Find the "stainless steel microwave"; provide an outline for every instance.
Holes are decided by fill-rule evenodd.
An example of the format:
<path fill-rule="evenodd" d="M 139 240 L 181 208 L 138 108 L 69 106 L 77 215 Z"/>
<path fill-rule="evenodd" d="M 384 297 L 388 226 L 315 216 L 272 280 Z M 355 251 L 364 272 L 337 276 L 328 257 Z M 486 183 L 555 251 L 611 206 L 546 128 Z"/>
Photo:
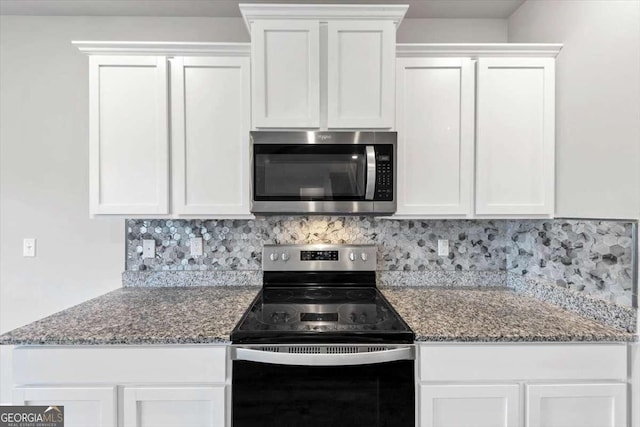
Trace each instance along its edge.
<path fill-rule="evenodd" d="M 343 132 L 253 131 L 251 135 L 251 168 L 252 172 L 251 211 L 256 214 L 314 214 L 381 215 L 394 213 L 396 209 L 396 152 L 397 132 Z"/>

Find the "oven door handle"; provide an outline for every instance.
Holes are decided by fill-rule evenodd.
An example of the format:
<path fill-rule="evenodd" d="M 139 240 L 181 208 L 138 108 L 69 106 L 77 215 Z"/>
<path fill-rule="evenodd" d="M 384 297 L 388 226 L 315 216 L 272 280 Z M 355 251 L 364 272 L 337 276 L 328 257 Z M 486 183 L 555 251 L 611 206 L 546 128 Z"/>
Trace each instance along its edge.
<path fill-rule="evenodd" d="M 374 198 L 376 179 L 376 159 L 375 150 L 374 146 L 368 145 L 370 146 L 366 146 L 366 166 L 367 174 L 366 179 L 365 200 L 373 200 Z"/>
<path fill-rule="evenodd" d="M 238 347 L 232 347 L 232 360 L 236 360 L 249 361 L 261 363 L 285 365 L 312 366 L 338 366 L 375 364 L 403 360 L 415 360 L 415 353 L 413 345 L 408 347 L 397 348 L 389 350 L 357 353 L 329 354 L 315 354 L 283 353 Z"/>

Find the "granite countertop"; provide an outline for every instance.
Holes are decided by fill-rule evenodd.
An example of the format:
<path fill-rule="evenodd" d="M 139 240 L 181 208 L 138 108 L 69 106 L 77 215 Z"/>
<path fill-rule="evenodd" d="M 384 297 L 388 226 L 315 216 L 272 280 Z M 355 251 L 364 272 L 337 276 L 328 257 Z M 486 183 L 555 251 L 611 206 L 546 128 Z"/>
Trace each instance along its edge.
<path fill-rule="evenodd" d="M 612 328 L 596 321 L 585 318 L 556 306 L 515 292 L 507 288 L 453 288 L 411 287 L 389 287 L 381 289 L 383 293 L 414 331 L 417 341 L 495 342 L 557 342 L 580 341 L 621 342 L 636 340 L 636 335 Z"/>
<path fill-rule="evenodd" d="M 217 286 L 201 287 L 121 288 L 0 336 L 0 344 L 57 344 L 61 345 L 108 344 L 179 344 L 229 342 L 229 334 L 258 293 L 259 287 Z"/>
<path fill-rule="evenodd" d="M 218 286 L 202 287 L 156 288 L 122 288 L 12 331 L 0 336 L 0 344 L 22 345 L 41 344 L 76 345 L 96 344 L 179 344 L 229 342 L 229 334 L 259 291 L 258 287 Z M 606 326 L 530 297 L 523 296 L 505 288 L 466 288 L 388 287 L 381 290 L 416 333 L 416 341 L 496 342 L 601 341 L 614 342 L 633 341 L 636 336 Z"/>

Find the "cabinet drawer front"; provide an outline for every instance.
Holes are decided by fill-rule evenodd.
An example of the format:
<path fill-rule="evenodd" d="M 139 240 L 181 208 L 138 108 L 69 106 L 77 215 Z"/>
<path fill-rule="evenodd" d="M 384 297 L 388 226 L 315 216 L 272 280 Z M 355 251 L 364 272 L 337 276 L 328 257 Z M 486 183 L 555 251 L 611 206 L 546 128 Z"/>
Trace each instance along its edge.
<path fill-rule="evenodd" d="M 227 346 L 153 346 L 120 346 L 106 347 L 102 346 L 66 347 L 20 347 L 14 350 L 14 361 L 15 383 L 20 384 L 40 384 L 73 383 L 77 384 L 100 383 L 122 384 L 151 382 L 176 383 L 224 383 L 226 379 Z"/>
<path fill-rule="evenodd" d="M 566 344 L 459 345 L 419 345 L 419 371 L 421 381 L 537 380 L 627 380 L 627 344 Z"/>
<path fill-rule="evenodd" d="M 627 384 L 550 384 L 548 385 L 530 385 L 526 387 L 527 399 L 527 427 L 623 427 L 627 425 L 627 411 L 626 407 L 627 391 Z"/>

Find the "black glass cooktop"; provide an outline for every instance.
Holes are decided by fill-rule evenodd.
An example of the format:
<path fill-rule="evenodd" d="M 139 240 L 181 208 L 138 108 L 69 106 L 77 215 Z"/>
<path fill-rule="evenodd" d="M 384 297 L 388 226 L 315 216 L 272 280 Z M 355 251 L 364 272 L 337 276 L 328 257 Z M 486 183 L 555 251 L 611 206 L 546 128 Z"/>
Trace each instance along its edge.
<path fill-rule="evenodd" d="M 232 343 L 261 343 L 265 344 L 298 343 L 412 343 L 415 335 L 376 287 L 359 284 L 353 286 L 270 286 L 263 288 L 231 334 Z"/>

